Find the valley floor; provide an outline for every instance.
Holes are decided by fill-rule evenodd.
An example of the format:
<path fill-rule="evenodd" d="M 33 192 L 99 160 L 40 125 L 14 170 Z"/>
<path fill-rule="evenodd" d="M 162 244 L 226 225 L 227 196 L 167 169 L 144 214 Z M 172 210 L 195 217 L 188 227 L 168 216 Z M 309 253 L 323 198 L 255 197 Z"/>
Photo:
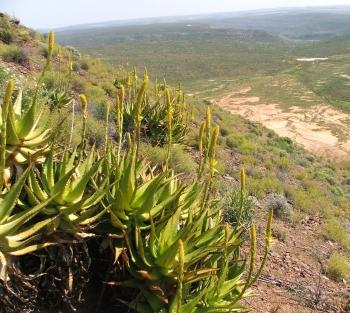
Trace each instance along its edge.
<path fill-rule="evenodd" d="M 282 104 L 274 103 L 267 103 L 255 95 L 251 95 L 251 87 L 247 86 L 215 99 L 216 104 L 232 113 L 239 114 L 253 121 L 259 122 L 268 128 L 274 130 L 278 135 L 291 138 L 297 143 L 302 145 L 308 150 L 318 155 L 323 156 L 336 161 L 350 160 L 350 138 L 341 135 L 350 132 L 350 128 L 349 121 L 350 115 L 337 109 L 325 104 L 317 104 L 306 107 L 291 106 L 287 108 Z"/>

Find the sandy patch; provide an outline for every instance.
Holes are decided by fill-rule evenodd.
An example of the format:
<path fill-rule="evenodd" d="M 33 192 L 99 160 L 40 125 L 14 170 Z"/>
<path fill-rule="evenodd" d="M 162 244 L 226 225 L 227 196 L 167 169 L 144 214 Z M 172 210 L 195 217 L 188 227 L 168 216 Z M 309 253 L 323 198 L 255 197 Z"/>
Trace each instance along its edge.
<path fill-rule="evenodd" d="M 316 154 L 324 156 L 336 160 L 350 160 L 350 140 L 339 139 L 336 134 L 338 130 L 344 133 L 350 133 L 349 119 L 350 115 L 325 105 L 318 105 L 312 106 L 307 109 L 295 106 L 291 107 L 286 112 L 279 104 L 269 103 L 271 104 L 261 103 L 259 97 L 237 97 L 236 92 L 216 100 L 216 104 L 233 113 L 241 115 L 251 120 L 259 122 L 268 128 L 273 130 L 281 136 L 285 136 L 304 146 L 308 150 Z"/>
<path fill-rule="evenodd" d="M 298 60 L 296 61 L 303 62 L 308 62 L 321 61 L 325 61 L 329 59 L 330 58 L 299 58 L 295 60 Z"/>
<path fill-rule="evenodd" d="M 350 79 L 350 75 L 344 74 L 340 75 L 342 78 Z"/>

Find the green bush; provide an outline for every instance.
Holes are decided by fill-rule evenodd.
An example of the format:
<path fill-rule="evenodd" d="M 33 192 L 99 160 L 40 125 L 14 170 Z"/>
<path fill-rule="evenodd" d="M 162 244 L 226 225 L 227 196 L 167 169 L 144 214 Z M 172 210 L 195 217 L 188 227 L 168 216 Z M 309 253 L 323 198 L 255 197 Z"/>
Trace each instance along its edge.
<path fill-rule="evenodd" d="M 80 64 L 80 68 L 83 70 L 88 71 L 90 67 L 89 66 L 88 62 L 86 60 L 82 60 Z"/>
<path fill-rule="evenodd" d="M 72 88 L 75 92 L 80 93 L 85 93 L 86 91 L 86 85 L 84 80 L 80 77 L 74 77 L 72 81 Z M 91 98 L 88 99 L 92 100 Z"/>
<path fill-rule="evenodd" d="M 276 166 L 281 170 L 283 170 L 285 171 L 289 169 L 292 164 L 292 162 L 286 157 L 282 156 L 282 157 L 277 158 L 275 162 Z"/>
<path fill-rule="evenodd" d="M 0 30 L 0 41 L 4 42 L 6 44 L 10 44 L 15 40 L 15 36 L 14 32 L 10 29 L 9 28 L 5 28 L 5 29 Z"/>
<path fill-rule="evenodd" d="M 327 275 L 331 278 L 336 281 L 340 281 L 349 279 L 350 277 L 350 265 L 347 258 L 340 254 L 336 252 L 332 254 L 327 263 L 326 270 Z"/>
<path fill-rule="evenodd" d="M 249 193 L 261 198 L 262 197 L 266 195 L 268 193 L 272 192 L 281 194 L 283 191 L 283 186 L 281 182 L 277 179 L 277 177 L 270 174 L 267 174 L 266 176 L 260 179 L 252 178 L 249 179 L 249 184 L 247 184 L 247 187 L 249 191 Z"/>
<path fill-rule="evenodd" d="M 238 148 L 244 141 L 245 143 L 245 137 L 242 135 L 236 134 L 232 134 L 226 138 L 226 143 L 227 147 L 231 148 L 232 149 Z"/>
<path fill-rule="evenodd" d="M 250 141 L 244 141 L 238 148 L 240 153 L 245 155 L 249 155 L 253 154 L 256 150 L 256 144 L 254 142 Z"/>
<path fill-rule="evenodd" d="M 347 232 L 338 219 L 334 218 L 329 218 L 325 223 L 323 227 L 322 232 L 323 235 L 326 239 L 334 241 L 342 245 L 342 246 L 350 251 L 350 237 Z"/>
<path fill-rule="evenodd" d="M 0 83 L 1 85 L 5 83 L 8 80 L 9 76 L 8 72 L 1 68 L 0 69 Z"/>
<path fill-rule="evenodd" d="M 3 47 L 0 52 L 1 55 L 4 61 L 9 62 L 13 62 L 19 64 L 24 65 L 29 62 L 29 58 L 27 54 L 24 49 L 21 48 L 14 45 L 10 45 L 10 46 Z"/>
<path fill-rule="evenodd" d="M 51 90 L 52 91 L 56 89 L 65 90 L 63 89 L 68 89 L 68 81 L 64 78 L 67 78 L 63 76 L 59 73 L 52 71 L 48 71 L 44 76 L 42 82 L 47 90 Z"/>
<path fill-rule="evenodd" d="M 331 198 L 324 193 L 324 191 L 316 187 L 311 186 L 305 189 L 297 188 L 289 188 L 289 196 L 294 203 L 296 208 L 300 209 L 301 211 L 313 214 L 321 213 L 326 215 L 333 211 L 335 207 L 333 202 Z"/>

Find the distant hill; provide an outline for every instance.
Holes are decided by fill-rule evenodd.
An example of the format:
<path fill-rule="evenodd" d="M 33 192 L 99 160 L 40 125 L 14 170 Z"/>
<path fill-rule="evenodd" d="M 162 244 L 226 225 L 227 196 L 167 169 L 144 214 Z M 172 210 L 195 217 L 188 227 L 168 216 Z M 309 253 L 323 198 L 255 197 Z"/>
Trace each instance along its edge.
<path fill-rule="evenodd" d="M 57 29 L 56 31 L 62 33 L 61 38 L 69 38 L 82 31 L 118 27 L 140 25 L 184 23 L 203 24 L 216 28 L 233 28 L 253 30 L 262 30 L 285 38 L 303 40 L 318 40 L 346 34 L 350 32 L 350 6 L 329 6 L 325 7 L 284 8 L 236 12 L 219 13 L 199 15 L 159 17 L 128 20 L 109 21 L 100 23 L 77 25 Z"/>

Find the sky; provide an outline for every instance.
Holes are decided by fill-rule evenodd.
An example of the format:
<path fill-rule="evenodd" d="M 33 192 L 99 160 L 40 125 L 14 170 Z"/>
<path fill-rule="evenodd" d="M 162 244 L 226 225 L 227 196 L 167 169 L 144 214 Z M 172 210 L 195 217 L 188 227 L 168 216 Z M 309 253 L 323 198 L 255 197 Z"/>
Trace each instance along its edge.
<path fill-rule="evenodd" d="M 206 13 L 225 12 L 282 7 L 341 5 L 347 4 L 350 5 L 350 0 L 0 0 L 0 12 L 5 12 L 18 18 L 26 25 L 35 28 L 54 28 L 79 24 L 148 17 L 186 15 Z"/>

